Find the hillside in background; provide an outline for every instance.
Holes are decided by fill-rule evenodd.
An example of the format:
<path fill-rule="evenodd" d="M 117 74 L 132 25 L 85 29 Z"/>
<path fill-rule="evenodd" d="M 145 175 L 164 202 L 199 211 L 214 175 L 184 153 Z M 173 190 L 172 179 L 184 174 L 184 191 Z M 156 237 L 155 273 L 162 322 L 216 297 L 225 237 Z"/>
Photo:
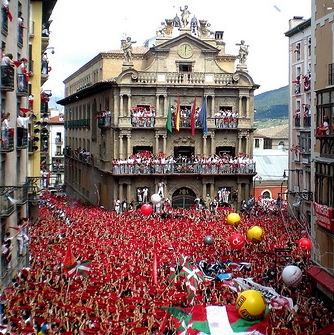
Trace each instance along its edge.
<path fill-rule="evenodd" d="M 278 89 L 270 91 L 265 92 L 255 96 L 254 101 L 255 108 L 256 112 L 254 116 L 255 117 L 254 124 L 255 128 L 264 128 L 272 126 L 277 126 L 288 123 L 288 92 L 289 86 L 285 86 Z"/>

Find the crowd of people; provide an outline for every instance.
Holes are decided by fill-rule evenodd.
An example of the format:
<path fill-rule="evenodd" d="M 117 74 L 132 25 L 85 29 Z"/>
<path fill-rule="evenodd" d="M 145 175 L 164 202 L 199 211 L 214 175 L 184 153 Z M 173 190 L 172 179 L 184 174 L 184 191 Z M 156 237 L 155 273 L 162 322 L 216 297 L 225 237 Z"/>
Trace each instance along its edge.
<path fill-rule="evenodd" d="M 238 156 L 234 156 L 227 154 L 217 155 L 217 154 L 205 156 L 203 155 L 192 155 L 189 157 L 179 154 L 178 156 L 170 155 L 168 156 L 161 152 L 155 155 L 148 152 L 139 152 L 141 153 L 134 154 L 125 159 L 113 159 L 113 174 L 152 174 L 183 173 L 217 174 L 234 173 L 255 173 L 255 161 L 246 155 L 240 153 Z"/>
<path fill-rule="evenodd" d="M 155 123 L 156 115 L 155 107 L 151 106 L 148 108 L 139 106 L 137 107 L 133 107 L 130 111 L 131 123 L 133 127 L 140 128 L 150 128 L 154 127 Z M 214 116 L 216 128 L 237 128 L 239 119 L 238 112 L 235 112 L 229 109 L 221 109 L 215 112 Z M 188 108 L 181 108 L 180 111 L 180 122 L 179 124 L 180 128 L 191 128 L 191 119 L 192 109 Z M 101 120 L 104 126 L 111 126 L 111 111 L 109 110 L 98 113 L 97 118 Z M 200 108 L 197 108 L 194 115 L 195 123 L 195 127 L 202 127 L 198 119 L 200 110 Z M 176 116 L 176 110 L 174 106 L 172 114 L 172 127 L 175 128 Z"/>
<path fill-rule="evenodd" d="M 279 294 L 292 300 L 294 307 L 282 306 L 272 307 L 269 312 L 266 334 L 315 334 L 334 322 L 332 310 L 316 297 L 306 271 L 310 264 L 309 255 L 298 247 L 298 240 L 308 232 L 304 223 L 288 217 L 285 211 L 269 213 L 259 211 L 258 216 L 240 214 L 241 219 L 238 225 L 228 224 L 226 217 L 234 208 L 224 208 L 212 214 L 209 209 L 197 210 L 171 209 L 167 215 L 144 215 L 141 209 L 120 213 L 93 206 L 63 197 L 55 198 L 46 192 L 40 202 L 39 216 L 37 220 L 29 223 L 29 241 L 30 267 L 22 270 L 13 280 L 13 285 L 3 291 L 1 298 L 1 328 L 3 334 L 106 334 L 110 335 L 159 334 L 177 334 L 174 316 L 167 314 L 164 307 L 175 306 L 182 308 L 198 305 L 223 305 L 234 306 L 237 295 L 224 280 L 211 279 L 199 282 L 195 296 L 189 301 L 185 282 L 180 279 L 171 280 L 171 269 L 178 267 L 180 258 L 186 257 L 194 264 L 223 262 L 230 277 L 252 278 L 253 281 L 274 289 Z M 247 242 L 241 250 L 234 250 L 229 242 L 229 235 L 237 233 L 246 236 L 249 228 L 257 224 L 264 230 L 264 240 L 259 243 Z M 288 287 L 281 279 L 282 269 L 289 264 L 297 265 L 303 272 L 302 282 L 296 287 Z M 74 264 L 75 273 L 70 276 L 69 268 L 65 266 L 70 258 Z M 284 255 L 277 255 L 276 248 L 288 250 Z M 208 235 L 213 243 L 205 244 Z M 249 266 L 234 266 L 242 263 Z"/>

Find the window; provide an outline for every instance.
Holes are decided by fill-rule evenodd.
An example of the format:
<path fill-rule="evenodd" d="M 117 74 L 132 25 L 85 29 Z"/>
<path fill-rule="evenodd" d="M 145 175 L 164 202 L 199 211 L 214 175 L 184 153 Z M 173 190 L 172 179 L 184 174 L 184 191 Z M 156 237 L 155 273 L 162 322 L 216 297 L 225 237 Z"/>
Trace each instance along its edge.
<path fill-rule="evenodd" d="M 296 56 L 296 60 L 300 60 L 301 57 L 300 56 L 301 46 L 299 41 L 297 44 L 296 42 L 296 51 L 295 49 Z"/>
<path fill-rule="evenodd" d="M 179 64 L 179 72 L 192 72 L 192 65 L 190 64 Z"/>
<path fill-rule="evenodd" d="M 255 148 L 259 148 L 260 146 L 260 140 L 259 139 L 255 139 Z"/>
<path fill-rule="evenodd" d="M 264 138 L 264 149 L 272 149 L 272 139 L 266 138 Z"/>
<path fill-rule="evenodd" d="M 334 205 L 333 197 L 334 183 L 334 168 L 333 164 L 328 164 L 320 162 L 316 162 L 315 169 L 316 167 L 315 180 L 315 200 L 316 202 L 329 207 L 333 207 Z"/>

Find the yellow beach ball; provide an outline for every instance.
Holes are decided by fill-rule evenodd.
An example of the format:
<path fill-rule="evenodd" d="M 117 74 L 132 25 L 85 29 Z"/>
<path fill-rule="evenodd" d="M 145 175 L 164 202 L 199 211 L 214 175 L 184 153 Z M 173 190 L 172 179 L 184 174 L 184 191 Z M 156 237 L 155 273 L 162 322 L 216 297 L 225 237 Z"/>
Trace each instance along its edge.
<path fill-rule="evenodd" d="M 236 308 L 240 317 L 246 320 L 250 321 L 260 319 L 264 316 L 266 309 L 267 305 L 264 297 L 259 291 L 253 290 L 247 290 L 240 293 L 236 301 Z"/>
<path fill-rule="evenodd" d="M 261 242 L 263 240 L 264 236 L 264 232 L 262 228 L 258 226 L 254 226 L 248 230 L 247 233 L 247 238 L 250 242 L 257 243 Z"/>
<path fill-rule="evenodd" d="M 228 214 L 228 215 L 226 219 L 228 224 L 231 225 L 235 226 L 239 224 L 241 219 L 239 214 L 237 213 L 232 213 Z"/>

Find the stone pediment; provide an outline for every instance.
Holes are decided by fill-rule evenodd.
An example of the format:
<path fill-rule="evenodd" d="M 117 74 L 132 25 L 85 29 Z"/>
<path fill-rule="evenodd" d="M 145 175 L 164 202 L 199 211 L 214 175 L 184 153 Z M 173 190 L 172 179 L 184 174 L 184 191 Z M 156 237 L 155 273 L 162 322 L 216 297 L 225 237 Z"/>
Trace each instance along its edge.
<path fill-rule="evenodd" d="M 198 48 L 204 52 L 210 52 L 218 55 L 219 51 L 219 49 L 204 41 L 187 33 L 178 36 L 171 39 L 169 39 L 156 46 L 152 47 L 148 52 L 162 53 L 169 52 L 169 50 L 180 45 L 184 43 L 188 43 L 192 45 L 194 48 Z"/>

